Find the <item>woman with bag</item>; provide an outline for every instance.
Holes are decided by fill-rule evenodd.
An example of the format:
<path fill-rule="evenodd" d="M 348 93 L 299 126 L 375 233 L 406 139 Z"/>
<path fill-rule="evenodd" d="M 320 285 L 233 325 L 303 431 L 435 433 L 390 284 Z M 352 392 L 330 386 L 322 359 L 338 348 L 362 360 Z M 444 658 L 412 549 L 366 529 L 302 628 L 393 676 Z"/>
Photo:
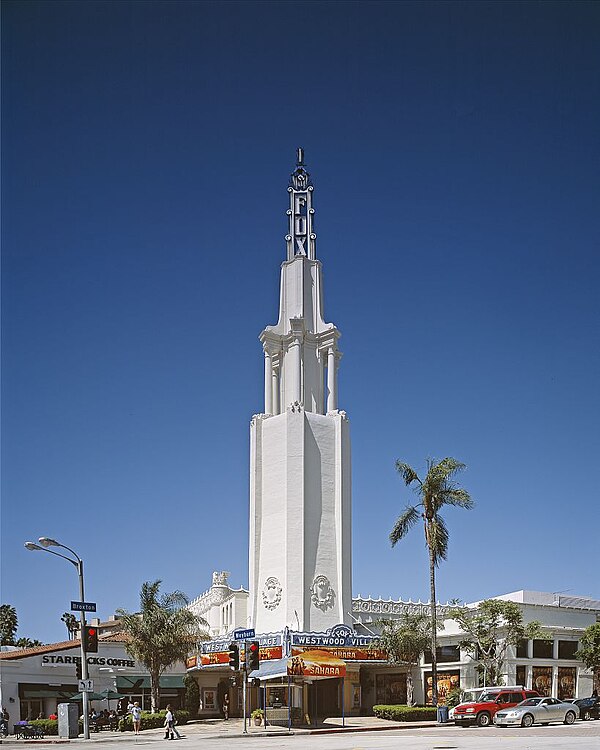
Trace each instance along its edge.
<path fill-rule="evenodd" d="M 165 724 L 164 725 L 166 730 L 165 739 L 173 740 L 177 738 L 177 739 L 181 739 L 181 736 L 178 732 L 176 728 L 176 720 L 169 703 L 166 708 Z"/>

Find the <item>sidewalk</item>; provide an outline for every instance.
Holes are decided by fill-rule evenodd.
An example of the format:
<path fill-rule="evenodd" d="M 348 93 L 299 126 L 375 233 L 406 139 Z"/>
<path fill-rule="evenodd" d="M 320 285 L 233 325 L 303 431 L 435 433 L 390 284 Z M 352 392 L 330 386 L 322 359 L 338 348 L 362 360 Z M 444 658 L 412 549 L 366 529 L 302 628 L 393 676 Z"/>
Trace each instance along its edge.
<path fill-rule="evenodd" d="M 236 718 L 226 721 L 219 719 L 200 720 L 177 727 L 183 739 L 221 739 L 248 736 L 281 736 L 288 735 L 342 733 L 427 728 L 439 726 L 436 721 L 414 722 L 396 722 L 373 717 L 354 717 L 346 717 L 345 722 L 339 717 L 328 718 L 314 727 L 292 727 L 291 731 L 284 727 L 272 726 L 256 726 L 248 719 L 246 736 L 243 731 L 243 719 Z M 77 739 L 64 739 L 49 736 L 44 739 L 16 739 L 10 736 L 0 741 L 1 745 L 15 745 L 70 744 L 83 742 L 87 745 L 118 742 L 137 743 L 158 741 L 164 739 L 164 729 L 157 728 L 144 731 L 137 737 L 130 732 L 112 732 L 106 731 L 91 734 L 89 741 L 84 741 L 81 736 Z"/>

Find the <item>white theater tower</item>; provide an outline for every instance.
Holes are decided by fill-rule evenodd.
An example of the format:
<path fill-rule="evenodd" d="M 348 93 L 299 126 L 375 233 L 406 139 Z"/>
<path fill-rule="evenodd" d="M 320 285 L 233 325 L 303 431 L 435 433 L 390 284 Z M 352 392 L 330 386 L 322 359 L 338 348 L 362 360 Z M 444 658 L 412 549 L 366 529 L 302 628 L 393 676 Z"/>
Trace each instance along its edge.
<path fill-rule="evenodd" d="M 316 256 L 316 235 L 314 231 L 313 186 L 304 165 L 302 149 L 298 149 L 297 163 L 288 188 L 290 203 L 288 211 L 287 259 L 281 266 L 279 321 L 265 328 L 259 337 L 263 345 L 265 366 L 264 413 L 255 415 L 251 421 L 250 464 L 250 543 L 249 548 L 250 620 L 257 633 L 276 631 L 288 626 L 293 630 L 321 631 L 351 619 L 351 484 L 349 427 L 345 412 L 337 410 L 337 371 L 341 355 L 336 344 L 340 335 L 334 324 L 324 322 L 322 267 Z"/>

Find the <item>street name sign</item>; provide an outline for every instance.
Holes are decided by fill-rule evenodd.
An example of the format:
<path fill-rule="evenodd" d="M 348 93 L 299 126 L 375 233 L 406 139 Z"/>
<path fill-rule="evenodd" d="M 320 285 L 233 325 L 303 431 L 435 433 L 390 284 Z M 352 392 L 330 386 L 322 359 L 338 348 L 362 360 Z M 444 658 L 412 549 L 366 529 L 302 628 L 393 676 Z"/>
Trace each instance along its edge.
<path fill-rule="evenodd" d="M 71 611 L 88 612 L 96 612 L 96 603 L 89 602 L 85 602 L 71 601 Z"/>
<path fill-rule="evenodd" d="M 234 640 L 244 640 L 256 637 L 255 636 L 255 629 L 235 629 L 234 632 Z"/>
<path fill-rule="evenodd" d="M 94 684 L 92 679 L 82 679 L 78 681 L 78 688 L 79 692 L 93 692 Z"/>

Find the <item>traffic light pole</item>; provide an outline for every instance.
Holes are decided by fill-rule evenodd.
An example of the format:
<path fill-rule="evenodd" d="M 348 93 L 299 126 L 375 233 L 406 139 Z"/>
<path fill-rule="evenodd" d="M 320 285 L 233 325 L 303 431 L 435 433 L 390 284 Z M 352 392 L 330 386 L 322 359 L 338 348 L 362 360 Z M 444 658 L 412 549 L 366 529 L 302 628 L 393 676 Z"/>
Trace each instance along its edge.
<path fill-rule="evenodd" d="M 88 680 L 88 670 L 85 639 L 86 631 L 86 621 L 83 609 L 80 613 L 81 641 L 81 670 L 82 680 Z M 82 699 L 83 711 L 83 721 L 84 739 L 90 740 L 89 721 L 89 697 L 87 691 L 83 691 Z M 79 579 L 80 601 L 85 602 L 84 590 L 83 561 L 78 557 L 77 568 Z"/>
<path fill-rule="evenodd" d="M 246 670 L 247 664 L 248 649 L 247 648 L 247 642 L 244 642 L 244 656 L 245 654 L 243 673 L 242 671 L 243 679 L 243 711 L 244 723 L 243 734 L 248 734 L 247 725 L 247 684 L 248 674 Z"/>

